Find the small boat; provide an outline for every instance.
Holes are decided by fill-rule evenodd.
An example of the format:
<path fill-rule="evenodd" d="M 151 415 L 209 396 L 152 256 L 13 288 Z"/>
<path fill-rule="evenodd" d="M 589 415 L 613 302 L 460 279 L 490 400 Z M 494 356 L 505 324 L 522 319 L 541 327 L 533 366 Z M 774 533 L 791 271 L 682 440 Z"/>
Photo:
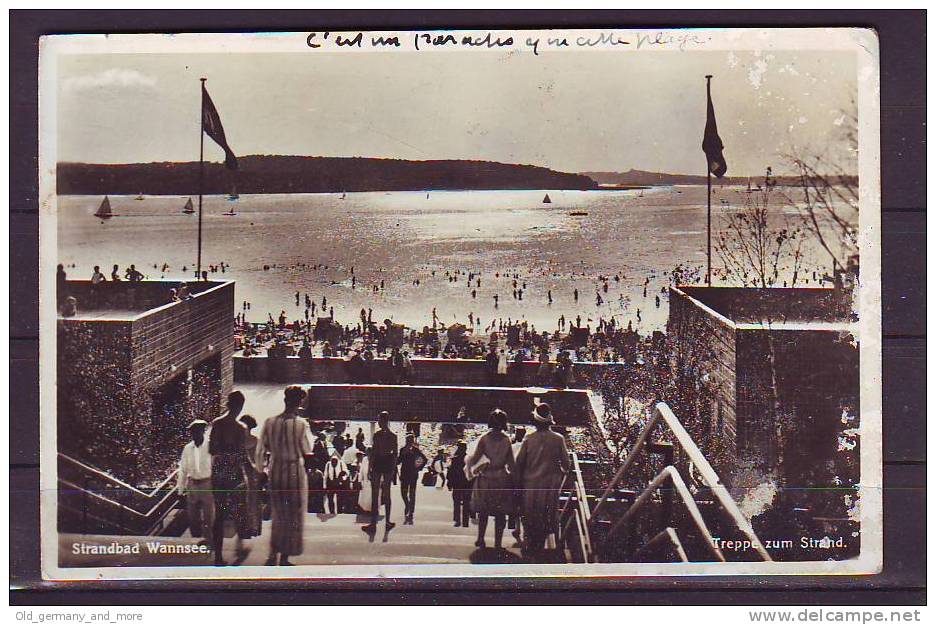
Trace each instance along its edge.
<path fill-rule="evenodd" d="M 238 200 L 239 198 L 239 194 L 235 192 L 233 192 L 228 195 L 227 199 L 232 202 Z"/>
<path fill-rule="evenodd" d="M 544 196 L 542 203 L 547 204 L 552 203 L 552 201 L 548 193 Z"/>
<path fill-rule="evenodd" d="M 194 209 L 191 197 L 189 197 L 182 211 L 185 214 L 191 214 L 195 213 L 195 209 Z"/>
<path fill-rule="evenodd" d="M 589 213 L 584 211 L 574 211 L 569 213 L 570 216 L 585 216 L 589 215 Z"/>
<path fill-rule="evenodd" d="M 103 219 L 107 219 L 113 217 L 112 209 L 109 200 L 108 196 L 105 196 L 94 216 Z"/>
<path fill-rule="evenodd" d="M 142 193 L 139 193 L 135 198 L 135 200 L 141 201 L 145 199 Z"/>

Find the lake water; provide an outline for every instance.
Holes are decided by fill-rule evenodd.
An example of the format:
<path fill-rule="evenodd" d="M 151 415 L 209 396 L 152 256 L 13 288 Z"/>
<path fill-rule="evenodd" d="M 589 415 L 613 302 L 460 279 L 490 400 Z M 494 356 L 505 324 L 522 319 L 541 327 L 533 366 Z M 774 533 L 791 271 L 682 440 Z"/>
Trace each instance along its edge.
<path fill-rule="evenodd" d="M 295 292 L 308 293 L 319 307 L 324 296 L 341 322 L 356 324 L 361 308 L 372 308 L 375 322 L 385 318 L 419 327 L 430 323 L 433 307 L 442 323 L 465 322 L 470 311 L 486 326 L 494 318 L 526 319 L 541 329 L 555 329 L 559 315 L 595 325 L 599 316 L 630 322 L 645 331 L 664 327 L 666 317 L 665 274 L 678 264 L 705 266 L 705 187 L 686 186 L 620 191 L 547 191 L 553 203 L 543 204 L 544 191 L 392 192 L 337 194 L 246 195 L 233 202 L 217 195 L 204 198 L 203 268 L 223 262 L 231 267 L 210 277 L 236 280 L 237 312 L 245 300 L 252 304 L 247 319 L 260 322 L 284 309 L 291 320 L 303 317 L 303 307 L 295 305 Z M 197 216 L 180 213 L 187 197 L 151 196 L 138 200 L 131 196 L 110 196 L 115 217 L 105 221 L 92 216 L 102 199 L 98 196 L 59 196 L 58 261 L 66 265 L 69 277 L 88 279 L 96 263 L 108 277 L 112 264 L 135 264 L 149 278 L 183 279 L 193 275 L 196 258 Z M 718 212 L 742 203 L 740 189 L 715 188 L 712 207 Z M 513 298 L 513 274 L 519 274 L 518 287 L 527 282 L 522 301 Z M 466 272 L 479 274 L 482 286 L 467 285 Z M 608 292 L 602 291 L 597 275 L 611 276 Z M 452 283 L 444 273 L 465 272 Z M 233 205 L 236 216 L 223 215 Z M 383 280 L 384 290 L 372 291 Z M 604 301 L 597 305 L 596 290 Z M 650 279 L 645 298 L 643 284 Z M 352 287 L 351 267 L 357 282 Z"/>

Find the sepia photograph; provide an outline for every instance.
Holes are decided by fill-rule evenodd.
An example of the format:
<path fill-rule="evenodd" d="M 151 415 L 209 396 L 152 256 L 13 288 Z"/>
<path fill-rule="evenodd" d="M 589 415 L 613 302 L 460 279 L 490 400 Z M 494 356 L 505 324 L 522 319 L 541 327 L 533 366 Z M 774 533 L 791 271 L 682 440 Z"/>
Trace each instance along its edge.
<path fill-rule="evenodd" d="M 40 396 L 43 576 L 48 580 L 97 579 L 625 576 L 876 573 L 882 562 L 879 66 L 875 31 L 855 28 L 704 28 L 667 30 L 327 31 L 286 33 L 49 35 L 40 44 Z"/>

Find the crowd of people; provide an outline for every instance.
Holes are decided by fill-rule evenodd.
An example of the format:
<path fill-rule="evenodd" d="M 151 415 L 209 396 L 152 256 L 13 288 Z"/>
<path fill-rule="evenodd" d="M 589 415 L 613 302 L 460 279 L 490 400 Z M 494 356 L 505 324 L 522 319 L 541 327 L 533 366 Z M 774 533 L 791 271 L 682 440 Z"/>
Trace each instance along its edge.
<path fill-rule="evenodd" d="M 366 365 L 376 359 L 387 358 L 393 362 L 394 378 L 403 382 L 411 372 L 411 358 L 469 359 L 486 360 L 503 375 L 509 363 L 537 361 L 545 365 L 553 361 L 561 368 L 567 362 L 626 362 L 636 360 L 646 340 L 661 341 L 663 332 L 656 331 L 649 337 L 643 336 L 629 323 L 624 327 L 614 318 L 599 317 L 595 326 L 583 325 L 580 317 L 567 323 L 563 316 L 554 331 L 541 331 L 526 321 L 500 320 L 484 331 L 474 330 L 462 324 L 425 326 L 421 329 L 409 328 L 386 319 L 380 324 L 374 323 L 372 311 L 362 309 L 359 323 L 342 325 L 330 317 L 288 321 L 284 310 L 276 319 L 271 313 L 266 324 L 250 323 L 238 316 L 235 339 L 243 356 L 343 357 L 351 363 L 350 368 L 357 370 L 361 361 Z"/>
<path fill-rule="evenodd" d="M 97 306 L 101 291 L 106 283 L 118 283 L 122 282 L 139 283 L 147 279 L 147 276 L 137 269 L 136 264 L 131 264 L 122 271 L 118 264 L 113 264 L 109 279 L 103 272 L 98 264 L 93 266 L 90 277 L 91 290 L 88 296 L 90 301 L 79 302 L 75 295 L 65 295 L 68 275 L 64 265 L 58 264 L 56 274 L 57 295 L 59 314 L 63 317 L 73 317 L 77 315 L 80 306 Z M 184 301 L 193 298 L 192 287 L 187 281 L 181 281 L 178 287 L 166 289 L 166 303 Z M 203 272 L 203 280 L 207 280 L 207 272 Z M 165 272 L 169 265 L 164 265 L 162 269 Z M 154 269 L 159 269 L 158 265 L 154 265 Z"/>
<path fill-rule="evenodd" d="M 538 403 L 532 416 L 536 431 L 527 437 L 525 427 L 517 427 L 509 434 L 508 415 L 498 408 L 489 414 L 487 433 L 453 441 L 451 458 L 443 447 L 423 450 L 416 432 L 408 428 L 402 444 L 390 426 L 391 415 L 385 411 L 376 415 L 377 429 L 369 439 L 360 426 L 355 434 L 343 429 L 320 430 L 302 415 L 307 392 L 293 385 L 285 390 L 283 412 L 266 420 L 256 435 L 257 421 L 243 412 L 244 395 L 236 390 L 227 397 L 227 414 L 211 423 L 198 419 L 189 424 L 191 440 L 181 451 L 177 488 L 184 500 L 192 535 L 211 548 L 216 566 L 226 565 L 223 555 L 226 522 L 234 524 L 236 539 L 234 564 L 241 564 L 251 551 L 253 539 L 261 535 L 264 518 L 270 518 L 270 553 L 266 565 L 292 565 L 291 558 L 303 552 L 304 519 L 307 514 L 360 514 L 370 521 L 360 528 L 372 538 L 377 531 L 382 508 L 385 533 L 394 529 L 391 490 L 398 484 L 404 505 L 402 523 L 416 524 L 418 485 L 446 488 L 451 491 L 453 527 L 469 527 L 473 518 L 478 524 L 476 547 L 486 548 L 489 518 L 494 520 L 493 548 L 504 550 L 503 534 L 508 526 L 528 561 L 537 562 L 547 545 L 547 536 L 557 532 L 557 507 L 560 487 L 569 468 L 569 449 L 565 436 L 551 429 L 555 422 L 548 404 Z"/>
<path fill-rule="evenodd" d="M 579 314 L 573 319 L 560 314 L 553 329 L 539 329 L 528 320 L 497 317 L 484 324 L 479 316 L 469 311 L 464 322 L 442 323 L 434 307 L 431 311 L 431 325 L 412 329 L 387 319 L 376 323 L 373 308 L 362 308 L 354 323 L 339 322 L 326 295 L 319 302 L 308 294 L 295 291 L 295 304 L 304 312 L 301 317 L 291 319 L 284 309 L 276 316 L 269 312 L 265 323 L 247 322 L 247 315 L 253 311 L 253 304 L 245 299 L 236 315 L 236 339 L 244 357 L 263 354 L 338 357 L 356 361 L 389 356 L 394 359 L 397 378 L 404 379 L 409 368 L 408 361 L 415 357 L 454 359 L 491 359 L 490 346 L 501 344 L 504 353 L 496 352 L 502 370 L 507 362 L 536 361 L 560 361 L 567 356 L 571 361 L 618 362 L 633 356 L 634 346 L 641 339 L 630 320 L 625 327 L 614 313 L 583 319 Z M 123 270 L 115 263 L 108 279 L 98 265 L 94 266 L 89 277 L 93 288 L 107 282 L 139 282 L 148 278 L 133 263 Z M 184 280 L 166 291 L 166 302 L 183 301 L 192 298 L 192 287 Z M 464 281 L 479 288 L 482 278 L 479 273 L 455 270 L 444 272 L 448 282 Z M 596 297 L 608 292 L 608 285 L 622 281 L 621 275 L 597 275 Z M 517 274 L 496 275 L 512 281 L 514 299 L 522 299 L 527 283 Z M 81 303 L 64 297 L 60 303 L 60 314 L 73 317 Z M 199 278 L 207 280 L 209 273 L 225 273 L 231 266 L 223 262 L 209 265 Z M 64 264 L 57 267 L 57 284 L 62 285 L 67 280 Z M 170 267 L 167 263 L 153 265 L 153 270 L 163 277 Z M 382 280 L 373 286 L 380 292 L 384 287 Z M 644 295 L 651 280 L 648 276 L 644 281 Z M 573 290 L 573 299 L 578 302 L 578 289 Z M 350 272 L 352 282 L 356 280 L 353 266 Z M 549 289 L 547 300 L 552 303 L 552 293 Z"/>

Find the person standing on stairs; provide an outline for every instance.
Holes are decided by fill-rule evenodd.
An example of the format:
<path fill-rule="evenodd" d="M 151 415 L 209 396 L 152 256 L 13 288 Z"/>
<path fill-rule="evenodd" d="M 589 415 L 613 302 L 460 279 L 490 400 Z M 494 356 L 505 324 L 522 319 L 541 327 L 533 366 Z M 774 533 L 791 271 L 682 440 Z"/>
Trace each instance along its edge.
<path fill-rule="evenodd" d="M 325 491 L 328 507 L 329 514 L 336 514 L 340 511 L 336 503 L 336 498 L 341 497 L 341 474 L 347 474 L 347 468 L 337 455 L 333 454 L 326 465 L 325 474 Z"/>
<path fill-rule="evenodd" d="M 404 524 L 412 525 L 415 511 L 416 495 L 419 474 L 423 467 L 427 464 L 428 460 L 416 443 L 416 437 L 412 434 L 407 434 L 404 446 L 400 449 L 398 457 L 400 483 L 402 496 L 405 505 L 404 514 Z"/>
<path fill-rule="evenodd" d="M 250 414 L 242 414 L 238 420 L 245 427 L 245 447 L 249 466 L 245 468 L 246 480 L 244 498 L 244 522 L 245 528 L 250 537 L 260 536 L 262 529 L 262 507 L 260 481 L 263 475 L 257 470 L 255 463 L 256 451 L 259 441 L 252 431 L 258 426 L 256 421 Z"/>
<path fill-rule="evenodd" d="M 327 448 L 326 436 L 324 432 L 319 432 L 316 436 L 311 453 L 314 466 L 324 473 L 328 460 L 329 456 Z"/>
<path fill-rule="evenodd" d="M 227 415 L 212 422 L 208 450 L 212 457 L 212 484 L 215 508 L 213 531 L 213 546 L 215 565 L 222 566 L 226 564 L 222 557 L 225 519 L 229 519 L 235 523 L 237 535 L 235 564 L 240 564 L 247 557 L 248 549 L 243 542 L 251 537 L 250 533 L 246 525 L 246 470 L 251 468 L 246 454 L 246 429 L 238 420 L 245 402 L 245 396 L 239 391 L 233 391 L 227 396 Z"/>
<path fill-rule="evenodd" d="M 536 431 L 524 440 L 516 461 L 518 484 L 522 494 L 522 514 L 525 537 L 524 555 L 535 562 L 543 552 L 547 535 L 557 532 L 560 488 L 571 463 L 564 437 L 549 428 L 555 423 L 549 404 L 541 403 L 532 411 Z"/>
<path fill-rule="evenodd" d="M 518 490 L 514 492 L 515 508 L 513 513 L 508 519 L 508 526 L 512 531 L 512 535 L 517 543 L 515 547 L 522 545 L 522 520 L 521 516 L 522 500 L 522 492 Z M 518 458 L 527 430 L 523 427 L 517 427 L 514 432 L 514 437 L 511 447 L 515 460 Z M 520 485 L 515 482 L 515 488 Z"/>
<path fill-rule="evenodd" d="M 489 516 L 493 516 L 495 521 L 495 549 L 502 549 L 502 539 L 507 516 L 513 513 L 514 505 L 513 485 L 514 459 L 509 438 L 505 433 L 507 426 L 507 415 L 502 409 L 495 409 L 490 413 L 488 423 L 490 430 L 479 439 L 478 443 L 467 464 L 475 476 L 471 504 L 472 510 L 478 514 L 478 538 L 475 544 L 480 548 L 486 548 L 485 535 Z"/>
<path fill-rule="evenodd" d="M 453 504 L 454 527 L 469 527 L 470 516 L 471 484 L 465 472 L 465 463 L 467 452 L 467 443 L 462 440 L 457 443 L 456 450 L 449 465 L 448 472 L 448 488 L 452 492 Z"/>
<path fill-rule="evenodd" d="M 179 465 L 177 487 L 180 496 L 184 497 L 185 504 L 192 535 L 197 538 L 204 537 L 199 543 L 213 546 L 214 502 L 211 480 L 212 465 L 206 434 L 209 424 L 201 419 L 194 419 L 188 427 L 192 440 L 183 449 Z"/>
<path fill-rule="evenodd" d="M 381 411 L 378 416 L 378 423 L 379 429 L 373 435 L 368 462 L 368 478 L 371 484 L 371 507 L 372 523 L 362 526 L 362 530 L 372 536 L 376 533 L 380 502 L 384 502 L 386 531 L 390 532 L 396 525 L 390 521 L 391 511 L 391 483 L 395 482 L 398 448 L 398 441 L 396 436 L 389 428 L 390 414 L 386 411 Z"/>
<path fill-rule="evenodd" d="M 266 421 L 262 429 L 257 450 L 256 466 L 268 475 L 270 495 L 272 523 L 270 556 L 266 562 L 267 566 L 292 565 L 288 557 L 301 554 L 303 549 L 303 529 L 307 506 L 308 482 L 304 464 L 304 456 L 312 452 L 309 422 L 299 416 L 299 409 L 306 395 L 305 391 L 297 386 L 289 386 L 284 393 L 285 411 Z"/>
<path fill-rule="evenodd" d="M 448 464 L 445 457 L 445 451 L 440 447 L 433 458 L 430 467 L 431 471 L 437 475 L 441 481 L 441 484 L 437 487 L 444 489 L 446 485 L 447 477 L 447 473 L 446 469 Z"/>

